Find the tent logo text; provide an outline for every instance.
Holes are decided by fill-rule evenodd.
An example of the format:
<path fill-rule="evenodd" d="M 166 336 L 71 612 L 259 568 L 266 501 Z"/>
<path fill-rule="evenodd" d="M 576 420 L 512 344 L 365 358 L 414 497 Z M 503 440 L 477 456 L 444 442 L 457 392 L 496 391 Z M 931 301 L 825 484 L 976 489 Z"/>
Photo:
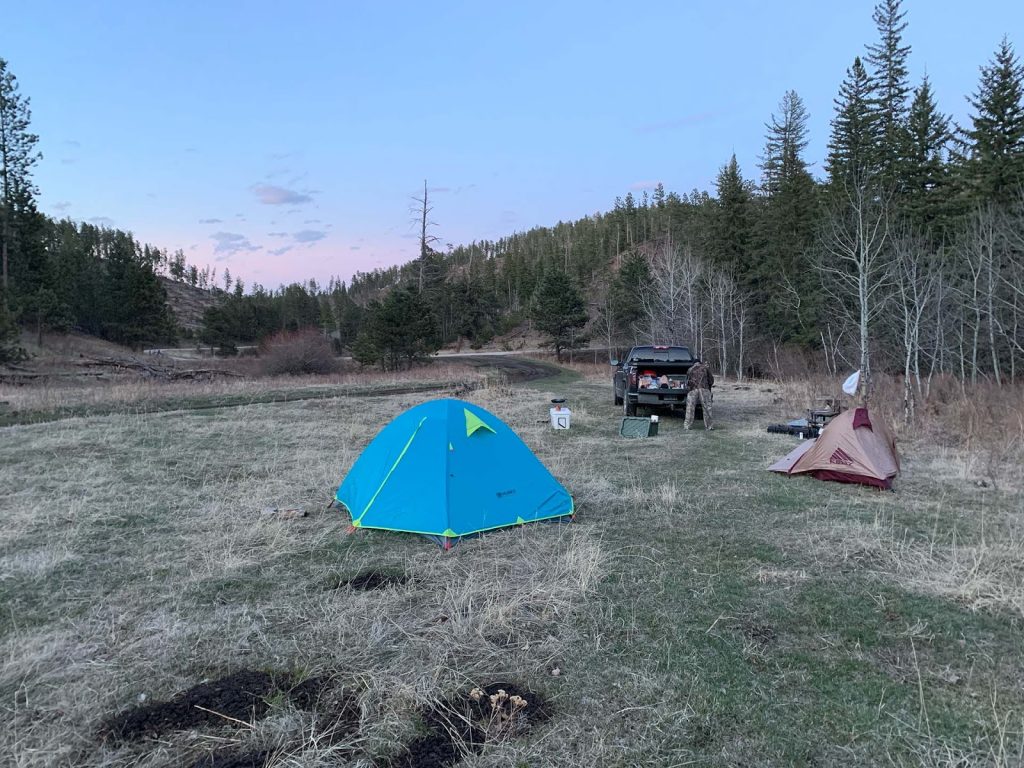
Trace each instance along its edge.
<path fill-rule="evenodd" d="M 854 463 L 852 458 L 844 451 L 840 448 L 837 448 L 831 455 L 829 460 L 830 464 L 851 465 Z"/>

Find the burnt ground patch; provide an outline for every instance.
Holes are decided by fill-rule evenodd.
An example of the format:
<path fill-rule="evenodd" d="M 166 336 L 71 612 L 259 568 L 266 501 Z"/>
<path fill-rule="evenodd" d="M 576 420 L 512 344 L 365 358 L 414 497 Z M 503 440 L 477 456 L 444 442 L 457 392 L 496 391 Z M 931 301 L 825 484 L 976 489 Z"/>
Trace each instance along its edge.
<path fill-rule="evenodd" d="M 369 569 L 358 573 L 353 576 L 347 577 L 336 574 L 328 578 L 325 584 L 325 589 L 329 590 L 347 588 L 364 591 L 384 589 L 390 587 L 403 585 L 412 581 L 411 577 L 406 573 L 402 571 L 379 569 Z"/>
<path fill-rule="evenodd" d="M 533 726 L 550 718 L 551 712 L 550 706 L 542 696 L 512 682 L 493 682 L 442 701 L 421 713 L 423 732 L 407 744 L 405 750 L 393 758 L 378 764 L 382 768 L 452 768 L 467 754 L 479 754 L 488 743 L 494 743 L 523 735 Z"/>
<path fill-rule="evenodd" d="M 338 746 L 348 736 L 357 732 L 360 724 L 360 709 L 356 694 L 348 690 L 331 687 L 329 676 L 309 679 L 292 688 L 289 694 L 293 703 L 300 709 L 316 709 L 318 716 L 309 735 L 321 746 Z M 190 764 L 188 768 L 265 768 L 279 752 L 255 749 L 243 750 L 229 748 L 215 751 L 205 755 Z M 286 751 L 290 748 L 302 748 L 297 740 L 283 745 L 280 749 Z M 340 759 L 347 751 L 337 750 L 334 755 Z"/>
<path fill-rule="evenodd" d="M 168 700 L 132 708 L 107 720 L 102 729 L 103 735 L 116 740 L 127 741 L 208 724 L 224 725 L 226 717 L 246 722 L 263 717 L 270 706 L 265 698 L 278 688 L 274 674 L 253 670 L 242 670 L 215 680 L 198 684 Z"/>
<path fill-rule="evenodd" d="M 222 726 L 232 719 L 246 723 L 265 717 L 270 707 L 268 699 L 278 692 L 290 699 L 295 706 L 301 709 L 311 709 L 328 693 L 333 679 L 326 674 L 295 683 L 292 674 L 256 670 L 240 670 L 220 678 L 198 684 L 165 701 L 160 701 L 132 708 L 109 718 L 101 725 L 100 734 L 102 738 L 117 741 L 130 741 L 150 737 L 157 737 L 169 732 L 205 726 Z"/>

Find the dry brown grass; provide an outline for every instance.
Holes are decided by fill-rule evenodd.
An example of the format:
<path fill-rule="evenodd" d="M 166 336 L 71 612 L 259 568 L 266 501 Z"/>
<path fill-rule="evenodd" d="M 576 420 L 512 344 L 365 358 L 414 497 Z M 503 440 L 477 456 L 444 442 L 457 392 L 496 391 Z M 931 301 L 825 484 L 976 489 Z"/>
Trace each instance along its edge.
<path fill-rule="evenodd" d="M 441 386 L 455 381 L 472 385 L 486 380 L 488 374 L 481 369 L 463 364 L 439 360 L 428 365 L 401 372 L 350 369 L 330 375 L 284 376 L 261 376 L 255 373 L 239 378 L 218 378 L 207 381 L 168 381 L 149 379 L 134 375 L 117 376 L 105 383 L 54 381 L 26 386 L 0 385 L 0 401 L 7 401 L 10 409 L 18 411 L 51 411 L 68 408 L 104 406 L 130 409 L 135 406 L 165 400 L 200 401 L 223 397 L 258 397 L 277 391 L 293 391 L 301 388 L 312 391 L 350 388 L 354 391 L 374 387 L 398 387 L 408 384 L 424 384 L 435 383 Z M 233 369 L 247 371 L 251 365 L 245 361 L 234 364 Z"/>
<path fill-rule="evenodd" d="M 892 377 L 878 375 L 871 407 L 883 415 L 908 452 L 922 452 L 934 461 L 933 469 L 940 475 L 948 475 L 951 468 L 959 477 L 996 485 L 1005 484 L 1009 489 L 1024 490 L 1023 478 L 1015 469 L 1024 464 L 1024 384 L 998 386 L 988 381 L 965 385 L 950 377 L 939 377 L 932 381 L 926 394 L 917 405 L 915 418 L 908 424 L 904 419 L 902 383 Z M 840 395 L 839 382 L 823 375 L 779 384 L 780 417 L 794 418 L 803 414 L 819 395 Z M 857 399 L 843 396 L 848 406 L 856 403 Z"/>
<path fill-rule="evenodd" d="M 790 406 L 778 384 L 721 382 L 716 391 L 717 431 L 682 433 L 679 419 L 664 419 L 659 439 L 628 441 L 615 438 L 619 411 L 611 404 L 610 369 L 600 366 L 576 379 L 517 386 L 496 383 L 469 396 L 511 425 L 577 498 L 577 523 L 527 526 L 464 542 L 447 555 L 419 537 L 370 531 L 347 536 L 345 515 L 323 509 L 345 472 L 382 423 L 426 395 L 332 399 L 156 414 L 123 413 L 0 430 L 0 467 L 9 481 L 0 490 L 0 654 L 0 756 L 13 766 L 176 766 L 220 746 L 272 748 L 276 766 L 360 765 L 397 751 L 417 732 L 416 711 L 483 681 L 515 678 L 551 698 L 556 717 L 525 738 L 494 745 L 461 765 L 654 766 L 697 764 L 967 764 L 1014 765 L 1024 747 L 1024 696 L 1018 687 L 1023 508 L 1007 486 L 980 488 L 964 477 L 933 478 L 931 464 L 945 450 L 965 461 L 960 448 L 916 443 L 907 452 L 897 495 L 773 475 L 763 468 L 793 443 L 763 430 Z M 247 726 L 178 733 L 141 745 L 99 745 L 98 722 L 140 701 L 166 698 L 204 678 L 244 666 L 332 674 L 359 694 L 360 730 L 330 745 L 326 710 L 303 712 L 274 700 L 269 717 Z M 371 566 L 407 573 L 410 582 L 371 593 L 328 588 Z M 555 393 L 569 396 L 574 429 L 555 433 L 546 425 L 547 400 Z M 310 518 L 283 521 L 259 509 L 295 505 L 311 510 Z"/>
<path fill-rule="evenodd" d="M 897 497 L 880 496 L 870 518 L 852 520 L 841 510 L 826 505 L 805 529 L 817 556 L 840 563 L 860 562 L 905 588 L 949 599 L 972 610 L 1000 610 L 1024 616 L 1024 507 L 1020 493 L 1024 486 L 1018 469 L 1024 462 L 1024 387 L 998 387 L 979 383 L 967 399 L 958 381 L 936 380 L 913 422 L 906 424 L 903 419 L 900 382 L 879 375 L 872 404 L 897 434 L 904 477 L 896 486 L 901 494 L 927 491 L 927 502 L 921 503 L 913 524 L 900 519 L 906 503 Z M 836 381 L 822 377 L 777 385 L 778 399 L 772 404 L 780 419 L 799 416 L 818 395 L 836 392 Z"/>
<path fill-rule="evenodd" d="M 0 752 L 14 765 L 176 765 L 214 743 L 208 735 L 188 734 L 150 746 L 96 747 L 98 720 L 140 700 L 166 697 L 207 675 L 242 666 L 341 671 L 347 684 L 359 686 L 365 716 L 359 744 L 373 755 L 395 750 L 411 733 L 413 712 L 442 695 L 493 676 L 512 673 L 541 680 L 575 640 L 571 619 L 595 589 L 607 560 L 598 538 L 575 526 L 538 525 L 466 542 L 448 556 L 422 538 L 369 532 L 348 538 L 343 514 L 321 512 L 345 471 L 379 425 L 420 396 L 247 407 L 246 412 L 122 415 L 7 429 L 2 463 L 21 477 L 18 491 L 3 496 L 0 573 L 15 602 L 4 631 L 0 685 L 8 728 L 0 738 Z M 283 765 L 323 764 L 343 746 L 318 743 L 317 715 L 282 707 L 268 719 L 225 737 L 239 744 L 280 747 Z M 383 564 L 412 575 L 410 585 L 366 593 L 325 589 L 332 576 Z M 312 518 L 287 522 L 258 513 L 264 506 L 296 504 L 313 510 Z M 59 466 L 43 460 L 52 454 L 64 457 Z"/>

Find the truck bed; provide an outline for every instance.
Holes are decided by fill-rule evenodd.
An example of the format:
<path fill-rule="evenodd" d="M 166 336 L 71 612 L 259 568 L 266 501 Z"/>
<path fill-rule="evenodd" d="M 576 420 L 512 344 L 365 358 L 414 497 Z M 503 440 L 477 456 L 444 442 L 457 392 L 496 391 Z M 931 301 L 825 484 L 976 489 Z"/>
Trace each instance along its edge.
<path fill-rule="evenodd" d="M 622 399 L 626 415 L 633 415 L 637 406 L 652 408 L 680 408 L 685 406 L 687 391 L 687 374 L 696 361 L 686 347 L 671 347 L 649 346 L 633 349 L 624 361 L 618 374 L 623 380 Z"/>

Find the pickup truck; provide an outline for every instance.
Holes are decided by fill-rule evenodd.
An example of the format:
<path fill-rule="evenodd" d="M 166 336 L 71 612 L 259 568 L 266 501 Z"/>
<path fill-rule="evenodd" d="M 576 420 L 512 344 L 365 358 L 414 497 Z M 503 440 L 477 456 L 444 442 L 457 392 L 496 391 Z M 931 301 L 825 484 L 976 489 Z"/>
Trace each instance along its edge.
<path fill-rule="evenodd" d="M 623 405 L 623 413 L 628 416 L 635 416 L 638 407 L 684 409 L 687 393 L 687 373 L 697 361 L 688 347 L 645 345 L 633 347 L 623 360 L 610 360 L 615 369 L 613 379 L 614 405 Z"/>

